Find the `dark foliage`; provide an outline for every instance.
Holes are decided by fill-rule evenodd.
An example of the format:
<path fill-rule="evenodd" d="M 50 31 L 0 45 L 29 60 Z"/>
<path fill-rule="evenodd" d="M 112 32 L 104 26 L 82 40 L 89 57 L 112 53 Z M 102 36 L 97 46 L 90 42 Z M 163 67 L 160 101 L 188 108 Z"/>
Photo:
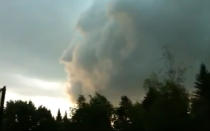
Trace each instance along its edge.
<path fill-rule="evenodd" d="M 203 64 L 202 63 L 200 70 L 199 75 L 198 73 L 195 84 L 196 91 L 195 89 L 194 95 L 192 99 L 192 114 L 191 112 L 192 119 L 194 123 L 193 122 L 194 128 L 195 129 L 205 131 L 209 131 L 210 129 L 210 124 L 209 126 L 210 120 L 210 84 L 210 74 L 206 68 L 207 67 Z"/>
<path fill-rule="evenodd" d="M 112 106 L 108 100 L 103 96 L 97 93 L 96 93 L 94 97 L 90 96 L 90 100 L 89 103 L 87 103 L 85 102 L 85 98 L 82 96 L 79 97 L 78 102 L 79 107 L 75 112 L 72 118 L 72 121 L 75 125 L 75 130 L 90 130 L 99 131 L 97 130 L 104 131 L 108 131 L 112 129 L 111 126 L 111 121 L 110 123 L 112 112 Z"/>

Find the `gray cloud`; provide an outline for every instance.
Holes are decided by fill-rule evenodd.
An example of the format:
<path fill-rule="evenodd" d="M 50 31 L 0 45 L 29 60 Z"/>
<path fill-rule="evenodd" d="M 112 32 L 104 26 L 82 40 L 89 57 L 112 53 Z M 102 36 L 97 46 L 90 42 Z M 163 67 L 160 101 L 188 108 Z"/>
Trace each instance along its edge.
<path fill-rule="evenodd" d="M 2 70 L 1 72 L 9 71 L 11 73 L 18 73 L 25 74 L 28 76 L 40 77 L 41 78 L 53 80 L 65 78 L 65 74 L 63 70 L 63 66 L 59 64 L 59 60 L 63 50 L 65 49 L 71 39 L 71 35 L 74 31 L 73 27 L 74 27 L 79 17 L 81 12 L 87 8 L 90 1 L 82 2 L 78 0 L 65 0 L 61 1 L 43 0 L 20 0 L 9 1 L 5 0 L 1 0 L 0 9 L 0 58 L 1 62 L 0 65 Z"/>
<path fill-rule="evenodd" d="M 4 85 L 8 85 L 8 96 L 14 93 L 20 96 L 27 96 L 32 97 L 36 96 L 65 97 L 62 93 L 63 89 L 57 89 L 46 82 L 52 82 L 61 83 L 65 82 L 66 75 L 63 68 L 63 65 L 59 63 L 60 57 L 63 51 L 68 45 L 74 30 L 74 26 L 76 25 L 81 13 L 88 8 L 92 0 L 64 0 L 60 1 L 46 0 L 14 0 L 10 1 L 6 0 L 0 0 L 0 87 Z M 24 76 L 25 79 L 20 80 L 12 75 L 19 75 Z M 51 88 L 51 90 L 47 90 L 44 88 Z M 32 79 L 38 79 L 35 81 Z"/>
<path fill-rule="evenodd" d="M 162 59 L 163 47 L 167 47 L 170 52 L 174 55 L 177 65 L 190 67 L 188 71 L 193 76 L 198 69 L 199 64 L 203 62 L 210 64 L 209 60 L 210 54 L 210 41 L 209 37 L 210 31 L 210 19 L 208 6 L 210 3 L 208 0 L 199 1 L 195 0 L 173 1 L 167 0 L 117 0 L 115 1 L 104 1 L 96 2 L 80 19 L 77 26 L 78 31 L 68 48 L 65 52 L 63 58 L 69 77 L 69 93 L 73 98 L 79 94 L 90 94 L 95 91 L 101 92 L 113 100 L 119 99 L 119 96 L 123 95 L 127 95 L 134 99 L 139 99 L 144 92 L 142 86 L 143 80 L 149 76 L 152 72 L 156 72 L 164 68 L 164 60 Z M 193 78 L 189 78 L 192 84 Z"/>

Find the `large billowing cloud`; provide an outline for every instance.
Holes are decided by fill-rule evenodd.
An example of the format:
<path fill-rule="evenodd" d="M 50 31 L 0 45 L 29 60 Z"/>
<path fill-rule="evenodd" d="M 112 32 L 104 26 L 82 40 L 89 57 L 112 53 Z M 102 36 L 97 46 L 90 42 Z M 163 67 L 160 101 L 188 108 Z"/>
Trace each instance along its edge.
<path fill-rule="evenodd" d="M 69 77 L 69 92 L 73 99 L 79 94 L 90 94 L 96 91 L 101 92 L 113 100 L 119 99 L 119 96 L 123 95 L 127 95 L 134 99 L 140 98 L 142 96 L 143 92 L 142 84 L 144 79 L 148 77 L 152 72 L 156 72 L 164 69 L 164 60 L 162 59 L 163 47 L 166 47 L 174 56 L 176 63 L 182 66 L 191 67 L 188 71 L 194 74 L 198 69 L 198 65 L 202 62 L 209 63 L 210 53 L 210 18 L 208 5 L 210 4 L 210 1 L 206 0 L 199 1 L 197 0 L 184 0 L 180 1 L 168 0 L 127 0 L 101 1 L 96 1 L 89 10 L 83 14 L 77 25 L 78 32 L 74 36 L 74 38 L 68 48 L 65 52 L 63 57 Z"/>

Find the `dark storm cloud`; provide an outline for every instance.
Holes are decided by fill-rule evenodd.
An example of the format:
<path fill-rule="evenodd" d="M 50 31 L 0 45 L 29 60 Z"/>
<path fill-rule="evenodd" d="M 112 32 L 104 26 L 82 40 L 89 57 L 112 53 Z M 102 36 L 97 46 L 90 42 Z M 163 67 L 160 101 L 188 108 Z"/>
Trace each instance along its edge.
<path fill-rule="evenodd" d="M 177 64 L 183 66 L 190 67 L 188 72 L 191 72 L 192 77 L 197 70 L 200 63 L 203 62 L 210 64 L 209 60 L 210 54 L 210 41 L 209 37 L 210 31 L 210 18 L 209 14 L 210 10 L 208 6 L 210 3 L 208 0 L 204 0 L 200 1 L 194 0 L 175 1 L 169 0 L 125 0 L 105 1 L 96 2 L 91 9 L 84 14 L 79 21 L 77 26 L 78 32 L 65 53 L 63 58 L 69 75 L 69 80 L 70 84 L 69 89 L 70 95 L 73 97 L 79 94 L 88 94 L 96 91 L 101 92 L 114 100 L 121 95 L 127 95 L 135 99 L 139 98 L 143 93 L 142 83 L 144 79 L 148 77 L 152 72 L 156 72 L 164 68 L 164 61 L 162 57 L 163 53 L 163 47 L 166 47 L 173 55 Z"/>

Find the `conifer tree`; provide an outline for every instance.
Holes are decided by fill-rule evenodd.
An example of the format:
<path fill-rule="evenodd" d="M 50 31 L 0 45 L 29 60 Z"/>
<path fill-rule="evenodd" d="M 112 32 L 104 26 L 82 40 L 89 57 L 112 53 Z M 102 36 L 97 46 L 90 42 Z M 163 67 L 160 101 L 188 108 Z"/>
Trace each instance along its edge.
<path fill-rule="evenodd" d="M 62 120 L 62 116 L 61 115 L 60 108 L 57 113 L 56 120 L 57 122 L 61 122 Z"/>

